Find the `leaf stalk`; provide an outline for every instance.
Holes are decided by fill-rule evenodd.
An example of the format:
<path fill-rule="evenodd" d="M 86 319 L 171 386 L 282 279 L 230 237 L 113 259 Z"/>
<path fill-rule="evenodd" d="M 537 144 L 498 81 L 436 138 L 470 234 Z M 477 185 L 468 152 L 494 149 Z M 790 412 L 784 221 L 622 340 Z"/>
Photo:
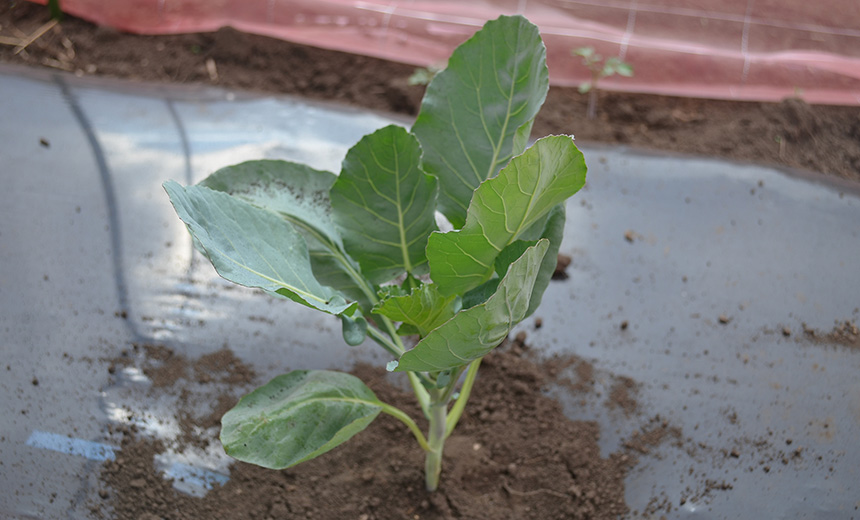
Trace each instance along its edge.
<path fill-rule="evenodd" d="M 470 364 L 463 384 L 459 396 L 456 400 L 447 419 L 445 434 L 446 438 L 451 435 L 464 410 L 476 379 L 479 367 L 483 358 L 478 358 Z"/>
<path fill-rule="evenodd" d="M 383 412 L 390 415 L 404 423 L 412 432 L 422 449 L 428 452 L 432 451 L 431 445 L 430 445 L 418 426 L 405 412 L 389 404 L 380 402 Z"/>
<path fill-rule="evenodd" d="M 437 489 L 441 472 L 441 465 L 446 435 L 447 405 L 447 401 L 443 400 L 444 394 L 448 392 L 436 391 L 431 393 L 430 418 L 429 434 L 428 439 L 429 449 L 426 454 L 425 459 L 425 482 L 427 491 L 432 492 Z"/>

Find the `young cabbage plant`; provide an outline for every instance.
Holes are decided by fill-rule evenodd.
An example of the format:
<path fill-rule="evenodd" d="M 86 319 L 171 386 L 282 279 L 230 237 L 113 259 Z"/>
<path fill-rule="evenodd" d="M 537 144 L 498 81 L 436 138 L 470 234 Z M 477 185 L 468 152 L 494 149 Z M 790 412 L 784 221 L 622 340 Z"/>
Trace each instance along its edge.
<path fill-rule="evenodd" d="M 579 92 L 583 94 L 588 93 L 587 118 L 592 120 L 596 117 L 598 90 L 599 82 L 604 78 L 612 76 L 616 74 L 627 77 L 633 77 L 633 66 L 617 57 L 612 57 L 606 60 L 591 47 L 583 47 L 572 50 L 572 55 L 581 57 L 583 65 L 589 70 L 591 76 L 590 81 L 586 81 L 580 84 L 578 88 Z"/>
<path fill-rule="evenodd" d="M 224 278 L 341 318 L 344 342 L 355 346 L 369 337 L 392 355 L 388 370 L 406 373 L 429 426 L 426 435 L 409 414 L 379 400 L 367 386 L 349 374 L 323 370 L 298 370 L 277 377 L 243 398 L 222 419 L 221 441 L 228 454 L 240 460 L 275 469 L 287 468 L 327 452 L 367 427 L 381 412 L 393 416 L 411 430 L 426 455 L 426 488 L 433 492 L 438 487 L 444 444 L 460 419 L 476 378 L 481 359 L 505 339 L 512 327 L 535 311 L 554 271 L 565 220 L 564 202 L 585 184 L 586 165 L 571 136 L 547 136 L 526 149 L 531 126 L 549 88 L 544 47 L 536 27 L 520 16 L 495 19 L 455 50 L 446 68 L 431 81 L 412 129 L 389 125 L 362 138 L 347 154 L 338 175 L 291 162 L 271 160 L 252 161 L 220 169 L 197 185 L 184 187 L 172 181 L 164 184 L 173 206 L 193 236 L 196 245 Z M 452 223 L 454 231 L 438 232 L 435 215 L 438 210 Z"/>

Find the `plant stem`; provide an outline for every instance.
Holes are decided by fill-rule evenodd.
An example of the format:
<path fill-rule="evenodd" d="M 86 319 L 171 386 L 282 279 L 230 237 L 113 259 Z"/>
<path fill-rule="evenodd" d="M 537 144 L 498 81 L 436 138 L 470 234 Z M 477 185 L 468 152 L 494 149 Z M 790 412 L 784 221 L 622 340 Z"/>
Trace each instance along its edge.
<path fill-rule="evenodd" d="M 404 353 L 406 349 L 396 332 L 396 330 L 391 320 L 384 316 L 380 316 L 384 325 L 388 331 L 388 336 L 372 326 L 368 327 L 368 334 L 381 346 L 392 355 L 399 358 Z M 412 387 L 423 413 L 425 417 L 429 419 L 429 395 L 422 383 L 422 380 L 426 380 L 426 375 L 419 373 L 409 372 L 408 376 Z"/>
<path fill-rule="evenodd" d="M 409 380 L 425 418 L 430 419 L 429 394 L 428 392 L 421 382 L 419 375 L 413 372 L 408 372 Z"/>
<path fill-rule="evenodd" d="M 373 339 L 388 352 L 394 356 L 399 358 L 405 351 L 403 347 L 396 344 L 387 336 L 373 326 L 369 326 L 367 330 L 369 335 Z"/>
<path fill-rule="evenodd" d="M 460 392 L 460 394 L 451 410 L 446 422 L 445 435 L 446 439 L 454 429 L 462 414 L 468 400 L 478 372 L 482 358 L 478 358 L 469 365 L 468 371 Z"/>
<path fill-rule="evenodd" d="M 452 397 L 455 392 L 457 384 L 459 379 L 466 367 L 462 365 L 462 367 L 457 368 L 455 372 L 451 374 L 451 381 L 444 390 L 444 393 L 442 399 L 444 402 L 449 403 Z"/>
<path fill-rule="evenodd" d="M 597 96 L 597 91 L 596 84 L 593 84 L 591 89 L 589 92 L 587 111 L 587 117 L 589 120 L 593 120 L 596 118 Z"/>
<path fill-rule="evenodd" d="M 441 472 L 441 465 L 446 434 L 447 405 L 447 401 L 442 398 L 442 392 L 434 390 L 431 395 L 428 442 L 429 448 L 425 456 L 425 482 L 427 491 L 434 492 L 438 487 L 439 479 Z"/>

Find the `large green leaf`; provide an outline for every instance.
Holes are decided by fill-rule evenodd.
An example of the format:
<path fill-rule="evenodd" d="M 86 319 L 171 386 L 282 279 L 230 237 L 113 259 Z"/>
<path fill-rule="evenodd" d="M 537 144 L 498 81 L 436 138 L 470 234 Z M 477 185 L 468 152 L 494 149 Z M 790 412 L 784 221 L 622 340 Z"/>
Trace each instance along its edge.
<path fill-rule="evenodd" d="M 284 469 L 318 456 L 336 447 L 367 427 L 382 410 L 382 404 L 368 387 L 355 377 L 344 373 L 328 371 L 294 371 L 276 378 L 242 398 L 237 405 L 222 417 L 221 441 L 227 453 L 236 459 L 272 469 Z"/>
<path fill-rule="evenodd" d="M 199 186 L 184 187 L 170 180 L 163 185 L 176 211 L 221 276 L 240 285 L 259 288 L 332 314 L 339 314 L 351 305 L 336 291 L 319 283 L 313 275 L 304 238 L 285 220 L 276 214 L 224 193 Z"/>
<path fill-rule="evenodd" d="M 443 295 L 467 292 L 485 282 L 493 275 L 495 260 L 502 251 L 547 215 L 553 207 L 577 192 L 585 183 L 586 165 L 572 138 L 567 136 L 552 136 L 539 140 L 523 154 L 513 159 L 495 178 L 485 181 L 475 192 L 469 207 L 466 223 L 462 229 L 446 233 L 435 233 L 431 235 L 427 248 L 431 277 Z"/>
<path fill-rule="evenodd" d="M 359 262 L 363 274 L 374 283 L 386 282 L 403 273 L 420 274 L 427 271 L 425 251 L 428 236 L 436 227 L 434 215 L 438 188 L 436 178 L 427 174 L 420 168 L 421 148 L 415 137 L 402 127 L 390 125 L 364 137 L 346 155 L 341 173 L 330 192 L 334 221 L 340 230 L 347 252 Z"/>
<path fill-rule="evenodd" d="M 497 291 L 483 303 L 460 312 L 451 319 L 432 331 L 411 350 L 401 355 L 396 371 L 442 371 L 462 366 L 487 354 L 507 336 L 513 326 L 524 318 L 529 307 L 529 302 L 540 266 L 549 245 L 548 240 L 542 238 L 536 245 L 527 249 L 520 258 L 509 266 L 507 273 L 498 286 Z"/>
<path fill-rule="evenodd" d="M 393 296 L 382 301 L 373 309 L 374 313 L 381 314 L 395 321 L 406 323 L 415 327 L 418 334 L 424 337 L 431 331 L 454 316 L 458 306 L 456 296 L 444 297 L 439 294 L 436 285 L 432 284 L 424 284 L 407 295 Z"/>
<path fill-rule="evenodd" d="M 428 87 L 418 116 L 412 130 L 419 140 L 424 151 L 424 167 L 427 172 L 439 177 L 441 185 L 439 209 L 457 229 L 463 225 L 472 193 L 482 181 L 493 176 L 514 156 L 522 152 L 533 120 L 544 101 L 548 88 L 548 74 L 546 64 L 546 52 L 537 28 L 522 16 L 502 16 L 488 23 L 471 38 L 454 51 L 445 70 L 438 73 Z"/>
<path fill-rule="evenodd" d="M 357 267 L 345 252 L 341 238 L 331 218 L 329 191 L 337 178 L 333 173 L 314 169 L 302 164 L 279 160 L 254 160 L 220 169 L 202 181 L 200 185 L 241 198 L 259 207 L 278 213 L 302 233 L 307 243 L 314 275 L 322 284 L 330 286 L 360 302 L 363 308 L 369 311 L 370 307 Z"/>

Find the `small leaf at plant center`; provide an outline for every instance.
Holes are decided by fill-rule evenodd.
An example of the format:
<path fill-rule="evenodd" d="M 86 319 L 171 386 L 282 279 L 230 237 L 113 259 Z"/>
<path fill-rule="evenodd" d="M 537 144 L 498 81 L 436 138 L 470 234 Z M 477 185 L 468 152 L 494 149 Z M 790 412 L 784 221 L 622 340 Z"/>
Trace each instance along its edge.
<path fill-rule="evenodd" d="M 529 307 L 529 302 L 542 260 L 549 245 L 548 239 L 541 239 L 536 245 L 527 249 L 519 259 L 511 264 L 495 293 L 483 303 L 462 311 L 445 323 L 431 332 L 411 350 L 402 355 L 396 371 L 441 371 L 463 366 L 487 354 L 507 336 L 513 326 L 523 319 Z"/>
<path fill-rule="evenodd" d="M 439 294 L 435 284 L 424 284 L 407 295 L 391 297 L 381 301 L 372 311 L 377 314 L 381 314 L 395 321 L 399 321 L 414 326 L 422 337 L 452 317 L 457 310 L 456 296 L 444 297 Z"/>

